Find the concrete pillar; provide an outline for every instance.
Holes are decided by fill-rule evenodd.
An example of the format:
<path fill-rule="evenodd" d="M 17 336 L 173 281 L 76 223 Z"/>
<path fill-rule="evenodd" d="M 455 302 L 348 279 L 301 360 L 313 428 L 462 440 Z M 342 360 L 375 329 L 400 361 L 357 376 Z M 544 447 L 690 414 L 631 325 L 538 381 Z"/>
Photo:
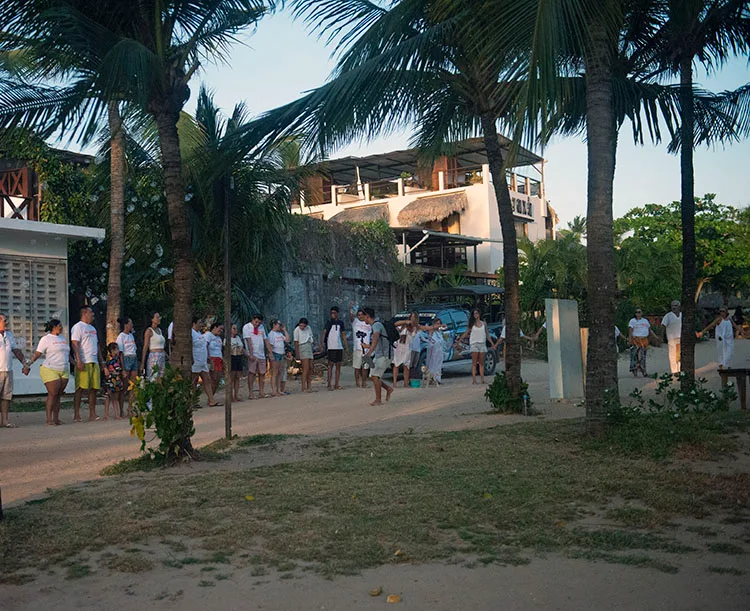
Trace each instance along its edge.
<path fill-rule="evenodd" d="M 443 171 L 439 171 L 441 172 L 438 172 L 438 190 L 440 191 L 444 191 L 445 189 L 445 174 Z"/>
<path fill-rule="evenodd" d="M 400 197 L 404 196 L 405 190 L 405 188 L 404 179 L 400 177 L 397 181 L 398 195 Z"/>
<path fill-rule="evenodd" d="M 331 189 L 331 201 L 334 205 L 338 205 L 337 194 L 336 186 L 332 184 Z"/>
<path fill-rule="evenodd" d="M 582 360 L 581 336 L 578 317 L 578 303 L 574 300 L 545 299 L 547 343 L 548 351 L 550 399 L 569 399 L 584 397 L 584 368 Z"/>
<path fill-rule="evenodd" d="M 528 196 L 530 196 L 530 179 L 527 177 L 524 178 L 525 190 L 525 194 Z"/>
<path fill-rule="evenodd" d="M 517 191 L 517 177 L 515 173 L 511 173 L 510 180 L 510 187 L 512 191 Z"/>
<path fill-rule="evenodd" d="M 368 183 L 364 183 L 364 200 L 368 202 L 369 202 L 371 198 L 370 195 L 370 184 Z"/>
<path fill-rule="evenodd" d="M 490 184 L 490 169 L 489 164 L 482 164 L 482 184 L 486 185 Z"/>

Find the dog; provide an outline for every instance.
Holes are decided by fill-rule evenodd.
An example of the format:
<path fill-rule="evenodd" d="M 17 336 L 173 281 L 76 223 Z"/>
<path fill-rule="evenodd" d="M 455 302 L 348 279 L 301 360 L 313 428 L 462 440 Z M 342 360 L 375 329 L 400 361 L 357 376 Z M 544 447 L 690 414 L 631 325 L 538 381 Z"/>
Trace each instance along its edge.
<path fill-rule="evenodd" d="M 422 377 L 420 385 L 421 388 L 428 388 L 431 382 L 436 386 L 440 386 L 440 382 L 436 379 L 434 375 L 426 366 L 422 366 L 421 370 L 422 374 Z"/>

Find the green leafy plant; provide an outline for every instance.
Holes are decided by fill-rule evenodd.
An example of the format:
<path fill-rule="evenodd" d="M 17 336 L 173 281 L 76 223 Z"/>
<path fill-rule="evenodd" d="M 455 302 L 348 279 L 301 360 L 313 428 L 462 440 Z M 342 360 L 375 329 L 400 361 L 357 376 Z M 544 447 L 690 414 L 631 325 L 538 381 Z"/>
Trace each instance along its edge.
<path fill-rule="evenodd" d="M 191 442 L 191 438 L 195 431 L 192 415 L 198 404 L 198 393 L 189 378 L 184 377 L 180 371 L 167 365 L 164 374 L 160 379 L 154 380 L 138 377 L 130 386 L 134 392 L 133 415 L 130 419 L 131 427 L 131 436 L 136 437 L 141 441 L 141 451 L 146 451 L 147 441 L 147 431 L 153 429 L 155 437 L 160 439 L 159 448 L 147 448 L 151 455 L 168 461 L 183 458 L 193 458 L 194 452 Z"/>
<path fill-rule="evenodd" d="M 492 382 L 485 391 L 485 398 L 489 401 L 492 406 L 493 410 L 499 413 L 528 413 L 532 404 L 528 390 L 529 386 L 525 381 L 521 380 L 520 397 L 514 397 L 509 388 L 505 372 L 498 372 L 495 376 Z"/>

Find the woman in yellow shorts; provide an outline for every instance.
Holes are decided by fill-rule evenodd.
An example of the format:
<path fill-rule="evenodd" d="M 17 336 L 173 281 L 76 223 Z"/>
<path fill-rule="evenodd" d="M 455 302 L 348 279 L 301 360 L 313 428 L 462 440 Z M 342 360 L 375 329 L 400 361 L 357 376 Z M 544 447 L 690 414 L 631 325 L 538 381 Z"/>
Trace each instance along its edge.
<path fill-rule="evenodd" d="M 47 389 L 46 412 L 46 424 L 51 425 L 59 425 L 64 423 L 59 419 L 60 401 L 61 397 L 67 385 L 70 375 L 70 349 L 69 344 L 62 334 L 63 329 L 61 321 L 57 319 L 51 319 L 44 328 L 49 333 L 41 338 L 34 354 L 28 365 L 24 367 L 23 373 L 28 376 L 30 369 L 30 365 L 43 356 L 45 364 L 40 366 L 40 376 Z"/>

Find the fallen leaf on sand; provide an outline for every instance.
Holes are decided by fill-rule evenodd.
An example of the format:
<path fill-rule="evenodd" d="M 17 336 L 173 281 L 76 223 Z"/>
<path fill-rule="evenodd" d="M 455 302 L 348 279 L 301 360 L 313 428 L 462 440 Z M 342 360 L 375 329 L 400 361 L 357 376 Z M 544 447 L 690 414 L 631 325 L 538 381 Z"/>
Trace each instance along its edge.
<path fill-rule="evenodd" d="M 377 587 L 369 591 L 369 595 L 373 597 L 376 597 L 381 595 L 383 591 L 383 587 Z"/>
<path fill-rule="evenodd" d="M 398 557 L 403 556 L 403 554 L 402 550 L 398 549 L 400 550 L 396 550 L 396 553 L 395 551 L 394 556 Z"/>
<path fill-rule="evenodd" d="M 386 602 L 389 603 L 399 603 L 401 602 L 401 598 L 400 596 L 395 594 L 391 594 L 386 598 Z"/>
<path fill-rule="evenodd" d="M 248 501 L 255 501 L 254 496 L 248 495 L 246 495 L 245 498 Z"/>

